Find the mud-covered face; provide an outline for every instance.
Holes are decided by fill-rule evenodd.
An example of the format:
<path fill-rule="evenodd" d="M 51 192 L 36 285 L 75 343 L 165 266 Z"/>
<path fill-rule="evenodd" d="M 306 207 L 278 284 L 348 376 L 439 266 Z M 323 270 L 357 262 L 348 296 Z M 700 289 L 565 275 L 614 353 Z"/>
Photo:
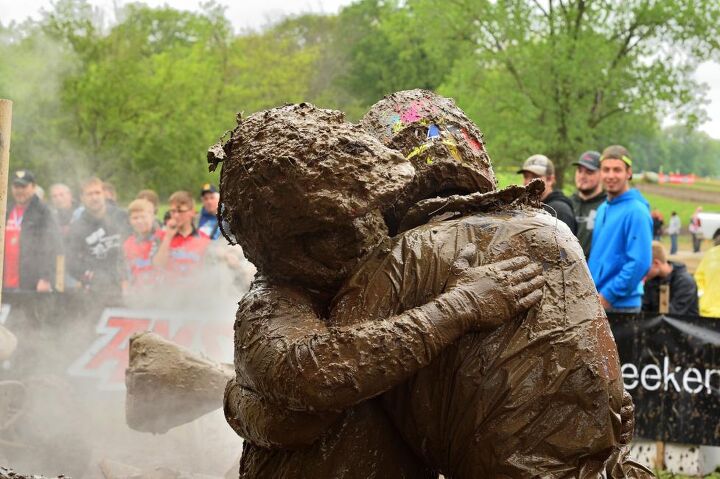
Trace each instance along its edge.
<path fill-rule="evenodd" d="M 362 126 L 386 145 L 401 152 L 413 165 L 417 172 L 414 180 L 387 216 L 401 217 L 408 207 L 420 200 L 438 196 L 492 191 L 496 189 L 496 179 L 483 143 L 480 131 L 454 103 L 451 99 L 445 98 L 425 90 L 410 90 L 389 95 L 373 106 L 361 121 Z"/>
<path fill-rule="evenodd" d="M 325 290 L 335 290 L 352 273 L 363 258 L 389 235 L 380 211 L 376 210 L 361 217 L 344 221 L 340 219 L 332 223 L 318 225 L 311 231 L 299 233 L 290 237 L 285 242 L 285 254 L 274 259 L 273 264 L 274 271 L 277 276 L 292 280 L 308 287 Z M 303 275 L 298 275 L 296 271 L 302 271 Z"/>

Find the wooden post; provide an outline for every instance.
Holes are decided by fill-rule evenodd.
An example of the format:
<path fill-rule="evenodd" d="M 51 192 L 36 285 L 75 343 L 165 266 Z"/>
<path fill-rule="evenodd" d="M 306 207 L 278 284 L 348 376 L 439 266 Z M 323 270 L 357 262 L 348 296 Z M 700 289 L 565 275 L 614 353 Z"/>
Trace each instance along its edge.
<path fill-rule="evenodd" d="M 55 291 L 60 292 L 65 292 L 65 286 L 64 282 L 65 276 L 65 255 L 56 255 L 56 268 L 55 287 Z"/>
<path fill-rule="evenodd" d="M 669 284 L 661 284 L 659 292 L 659 313 L 665 315 L 669 313 L 670 293 L 670 288 Z"/>
<path fill-rule="evenodd" d="M 7 190 L 9 171 L 9 159 L 11 130 L 12 108 L 12 101 L 4 99 L 0 99 L 0 304 L 1 302 L 4 256 L 4 249 L 5 227 L 7 200 Z"/>
<path fill-rule="evenodd" d="M 659 471 L 664 469 L 665 463 L 664 459 L 665 453 L 665 443 L 661 441 L 656 441 L 656 452 L 655 465 L 655 469 Z"/>

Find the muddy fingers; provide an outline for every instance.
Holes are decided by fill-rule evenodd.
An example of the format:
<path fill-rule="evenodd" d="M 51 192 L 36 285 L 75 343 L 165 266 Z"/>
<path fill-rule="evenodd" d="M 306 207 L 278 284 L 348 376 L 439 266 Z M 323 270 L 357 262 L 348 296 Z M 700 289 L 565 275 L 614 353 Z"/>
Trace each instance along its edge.
<path fill-rule="evenodd" d="M 543 293 L 541 289 L 533 291 L 526 296 L 522 297 L 518 302 L 517 307 L 517 311 L 520 312 L 524 311 L 530 308 L 539 302 L 543 298 Z"/>

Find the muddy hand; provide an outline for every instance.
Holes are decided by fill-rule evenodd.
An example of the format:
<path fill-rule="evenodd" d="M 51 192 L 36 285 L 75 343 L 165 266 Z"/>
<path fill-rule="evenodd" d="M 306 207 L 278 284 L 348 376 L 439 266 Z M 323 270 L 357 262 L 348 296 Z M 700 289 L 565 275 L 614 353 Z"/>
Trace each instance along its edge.
<path fill-rule="evenodd" d="M 631 396 L 627 391 L 623 391 L 623 397 L 620 416 L 621 416 L 621 435 L 620 442 L 624 445 L 629 445 L 633 438 L 634 434 L 635 421 L 634 416 L 634 404 Z"/>
<path fill-rule="evenodd" d="M 471 322 L 471 329 L 484 329 L 497 327 L 539 302 L 542 297 L 542 289 L 545 283 L 541 265 L 532 263 L 528 257 L 522 256 L 487 265 L 470 267 L 475 250 L 466 247 L 460 253 L 452 268 L 452 273 L 445 290 L 464 304 Z"/>

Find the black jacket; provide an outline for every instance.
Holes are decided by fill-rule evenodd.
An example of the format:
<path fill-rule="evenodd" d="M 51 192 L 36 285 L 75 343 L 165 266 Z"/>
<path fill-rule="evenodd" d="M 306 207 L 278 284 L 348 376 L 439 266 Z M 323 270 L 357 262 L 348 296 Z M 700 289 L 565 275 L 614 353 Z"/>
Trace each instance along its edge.
<path fill-rule="evenodd" d="M 20 252 L 19 265 L 20 279 L 19 288 L 25 290 L 36 290 L 38 280 L 44 279 L 54 284 L 55 278 L 56 256 L 61 253 L 61 244 L 60 233 L 51 210 L 34 195 L 28 205 L 24 213 L 22 223 L 20 235 Z M 6 213 L 6 220 L 16 204 L 9 201 Z"/>
<path fill-rule="evenodd" d="M 591 247 L 592 236 L 594 228 L 594 222 L 597 210 L 602 203 L 606 200 L 607 195 L 604 191 L 599 194 L 589 199 L 584 199 L 580 198 L 579 193 L 575 192 L 569 199 L 573 207 L 578 230 L 576 235 L 584 251 L 586 258 L 589 258 Z"/>
<path fill-rule="evenodd" d="M 96 218 L 85 209 L 81 215 L 71 226 L 68 239 L 67 258 L 68 269 L 71 275 L 91 290 L 113 293 L 119 291 L 125 270 L 122 244 L 130 233 L 130 229 L 127 214 L 121 209 L 108 205 L 105 217 L 101 219 Z M 88 280 L 85 272 L 92 272 L 92 279 Z"/>
<path fill-rule="evenodd" d="M 688 273 L 684 263 L 669 262 L 673 267 L 671 274 L 665 278 L 656 277 L 646 282 L 644 288 L 642 310 L 650 312 L 658 312 L 659 308 L 659 293 L 661 284 L 669 284 L 670 292 L 670 297 L 669 314 L 674 315 L 698 315 L 698 303 L 697 288 L 694 278 Z"/>
<path fill-rule="evenodd" d="M 567 224 L 573 234 L 577 235 L 577 225 L 571 202 L 562 192 L 557 190 L 550 193 L 543 201 L 543 205 L 544 209 L 557 218 Z"/>

